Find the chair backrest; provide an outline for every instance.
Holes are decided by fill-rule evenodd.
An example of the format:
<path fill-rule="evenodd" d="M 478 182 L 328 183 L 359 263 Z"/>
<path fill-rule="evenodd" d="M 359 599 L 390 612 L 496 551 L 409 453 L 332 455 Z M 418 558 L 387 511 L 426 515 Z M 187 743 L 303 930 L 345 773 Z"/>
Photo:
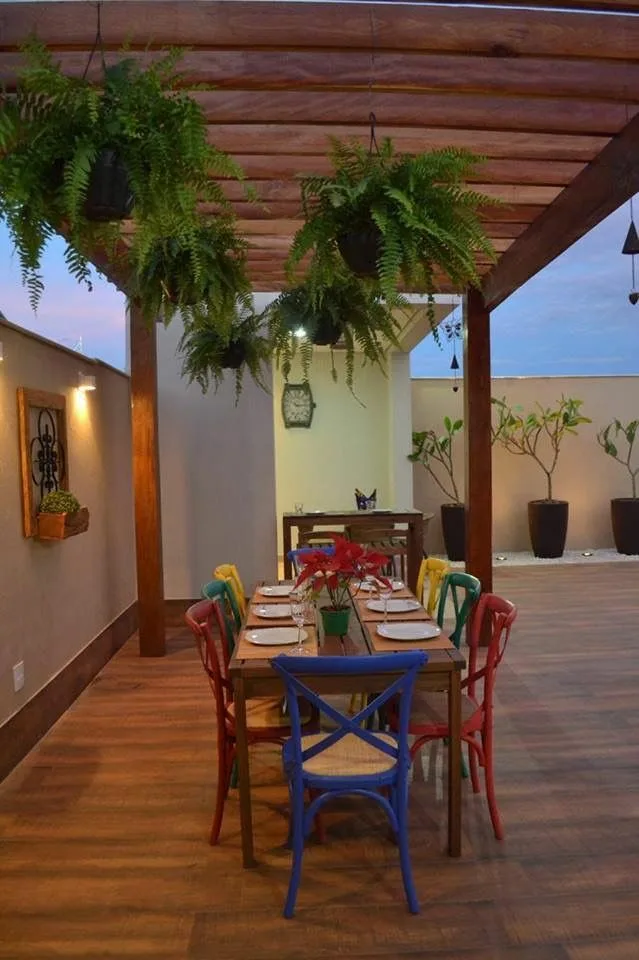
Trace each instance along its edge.
<path fill-rule="evenodd" d="M 449 593 L 452 600 L 455 617 L 455 626 L 450 636 L 451 640 L 459 650 L 461 642 L 462 632 L 468 618 L 471 609 L 478 599 L 481 592 L 481 584 L 478 578 L 470 574 L 463 572 L 452 571 L 445 576 L 441 585 L 437 613 L 437 623 L 442 628 L 444 624 L 446 603 Z"/>
<path fill-rule="evenodd" d="M 513 624 L 517 616 L 517 608 L 509 601 L 491 593 L 484 593 L 480 597 L 474 612 L 468 637 L 469 656 L 468 675 L 463 684 L 469 695 L 482 704 L 485 719 L 490 720 L 492 716 L 494 688 L 496 671 L 503 657 Z M 485 632 L 489 632 L 490 637 L 488 646 L 483 648 L 480 655 L 480 644 Z M 489 628 L 484 627 L 485 622 L 489 624 Z M 486 650 L 485 659 L 482 651 Z M 478 688 L 483 685 L 483 691 Z"/>
<path fill-rule="evenodd" d="M 429 557 L 421 561 L 420 568 L 418 575 L 416 591 L 416 596 L 419 601 L 423 603 L 424 592 L 426 579 L 428 578 L 428 595 L 425 606 L 428 613 L 432 616 L 436 606 L 441 583 L 444 577 L 450 570 L 449 564 L 445 560 Z"/>
<path fill-rule="evenodd" d="M 296 576 L 300 573 L 304 565 L 304 556 L 314 552 L 321 551 L 330 556 L 334 554 L 335 550 L 333 545 L 318 546 L 316 547 L 305 547 L 292 550 L 288 552 L 287 557 L 291 562 Z"/>
<path fill-rule="evenodd" d="M 223 613 L 227 622 L 228 631 L 234 645 L 236 632 L 241 628 L 242 618 L 237 602 L 235 593 L 229 581 L 220 579 L 216 579 L 209 582 L 202 586 L 201 593 L 203 598 L 214 600 L 219 599 L 221 603 Z"/>
<path fill-rule="evenodd" d="M 326 530 L 316 529 L 299 529 L 297 548 L 306 547 L 312 549 L 316 549 L 321 546 L 334 544 L 335 539 L 345 538 L 345 531 Z"/>
<path fill-rule="evenodd" d="M 246 613 L 246 594 L 237 567 L 233 564 L 220 564 L 214 569 L 213 576 L 216 579 L 220 579 L 227 580 L 235 593 L 237 604 L 242 616 Z"/>
<path fill-rule="evenodd" d="M 398 761 L 404 770 L 408 770 L 410 759 L 408 740 L 408 729 L 412 696 L 417 672 L 428 660 L 428 654 L 419 649 L 402 653 L 384 654 L 372 657 L 360 656 L 326 656 L 314 658 L 280 655 L 271 660 L 271 664 L 284 680 L 289 707 L 295 764 L 300 768 L 304 761 L 323 752 L 348 734 L 353 734 Z M 401 674 L 354 716 L 346 716 L 307 686 L 299 677 L 340 676 L 395 673 Z M 307 750 L 302 750 L 302 727 L 298 701 L 299 695 L 336 724 L 336 729 Z M 399 718 L 397 747 L 389 744 L 367 728 L 366 720 L 391 699 L 397 697 Z"/>
<path fill-rule="evenodd" d="M 232 685 L 228 676 L 228 665 L 230 657 L 229 639 L 226 630 L 226 626 L 219 600 L 204 599 L 189 607 L 185 614 L 185 620 L 192 632 L 196 641 L 201 661 L 214 694 L 216 705 L 218 736 L 223 732 L 228 706 L 232 700 Z"/>

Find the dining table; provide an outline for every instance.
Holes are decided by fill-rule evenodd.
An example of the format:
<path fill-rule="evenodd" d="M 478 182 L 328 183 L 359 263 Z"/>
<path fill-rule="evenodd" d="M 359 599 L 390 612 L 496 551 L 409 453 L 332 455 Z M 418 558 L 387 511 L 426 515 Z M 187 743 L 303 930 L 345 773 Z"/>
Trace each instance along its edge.
<path fill-rule="evenodd" d="M 351 590 L 352 611 L 348 632 L 345 636 L 324 635 L 319 622 L 307 625 L 304 643 L 308 654 L 315 656 L 337 655 L 371 657 L 379 653 L 412 649 L 424 649 L 429 658 L 417 677 L 416 690 L 444 691 L 448 698 L 448 817 L 447 850 L 451 857 L 461 856 L 461 679 L 466 659 L 442 630 L 431 639 L 408 640 L 386 639 L 377 630 L 385 613 L 369 609 L 370 596 L 361 587 Z M 247 727 L 247 701 L 253 698 L 283 696 L 283 684 L 270 662 L 273 657 L 284 652 L 295 653 L 289 646 L 255 646 L 255 630 L 294 625 L 290 615 L 275 619 L 268 615 L 268 604 L 284 603 L 281 613 L 286 614 L 286 583 L 258 585 L 247 606 L 247 612 L 229 663 L 229 676 L 233 687 L 242 853 L 243 866 L 247 868 L 257 865 L 254 848 L 251 781 Z M 302 681 L 321 695 L 374 693 L 386 687 L 399 675 L 387 671 L 361 676 L 357 674 L 301 677 Z M 408 600 L 413 609 L 408 613 L 387 613 L 385 622 L 434 624 L 432 620 L 409 588 L 400 582 L 395 584 L 392 600 Z"/>

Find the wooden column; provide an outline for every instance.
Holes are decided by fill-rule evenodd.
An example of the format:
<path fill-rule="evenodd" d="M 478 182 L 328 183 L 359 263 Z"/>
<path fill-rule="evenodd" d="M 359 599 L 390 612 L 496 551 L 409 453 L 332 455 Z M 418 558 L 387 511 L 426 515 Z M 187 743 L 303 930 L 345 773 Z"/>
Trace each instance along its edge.
<path fill-rule="evenodd" d="M 133 473 L 137 570 L 139 637 L 139 651 L 141 656 L 163 656 L 165 652 L 165 619 L 159 461 L 156 326 L 145 321 L 138 307 L 131 300 L 129 309 L 130 323 L 130 347 Z"/>
<path fill-rule="evenodd" d="M 466 505 L 466 570 L 480 579 L 483 592 L 492 592 L 492 464 L 491 417 L 490 314 L 479 291 L 471 287 L 467 292 L 465 322 L 464 351 L 465 462 L 466 470 L 465 499 Z"/>

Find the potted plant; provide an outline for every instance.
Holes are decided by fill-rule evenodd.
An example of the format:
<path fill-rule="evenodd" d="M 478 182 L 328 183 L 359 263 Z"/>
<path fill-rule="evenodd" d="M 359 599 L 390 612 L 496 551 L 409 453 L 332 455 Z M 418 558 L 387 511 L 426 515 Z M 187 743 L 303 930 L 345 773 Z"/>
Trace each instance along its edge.
<path fill-rule="evenodd" d="M 241 177 L 241 172 L 233 160 L 208 143 L 208 122 L 200 106 L 184 89 L 177 65 L 183 53 L 176 49 L 143 68 L 129 57 L 104 69 L 103 86 L 65 75 L 45 46 L 33 39 L 22 48 L 27 62 L 15 90 L 6 95 L 0 107 L 0 217 L 5 218 L 35 310 L 43 288 L 39 267 L 44 247 L 54 232 L 62 233 L 67 241 L 65 257 L 68 270 L 77 280 L 90 285 L 89 259 L 93 250 L 100 249 L 110 263 L 131 267 L 139 278 L 153 271 L 158 246 L 169 236 L 179 239 L 179 261 L 183 266 L 185 250 L 190 256 L 190 268 L 195 275 L 200 272 L 197 205 L 201 201 L 224 204 L 224 194 L 213 176 Z M 146 303 L 148 286 L 138 292 L 147 315 L 154 308 L 157 294 L 153 289 L 153 303 Z M 133 229 L 125 231 L 120 218 L 131 215 Z"/>
<path fill-rule="evenodd" d="M 42 499 L 37 516 L 38 531 L 37 535 L 39 539 L 48 539 L 61 540 L 85 532 L 89 525 L 89 512 L 86 507 L 82 507 L 76 497 L 65 489 L 48 492 Z"/>
<path fill-rule="evenodd" d="M 495 203 L 494 199 L 466 188 L 463 181 L 482 159 L 465 150 L 451 147 L 414 156 L 396 154 L 391 139 L 384 139 L 376 153 L 355 141 L 347 143 L 332 138 L 330 157 L 334 168 L 333 176 L 311 176 L 302 179 L 302 203 L 305 222 L 295 235 L 288 261 L 289 274 L 294 277 L 300 262 L 311 252 L 313 268 L 327 276 L 341 259 L 355 276 L 368 278 L 374 289 L 390 305 L 398 301 L 400 283 L 410 290 L 428 295 L 428 314 L 431 326 L 435 326 L 433 294 L 438 288 L 440 274 L 446 274 L 459 289 L 480 282 L 476 261 L 478 253 L 494 260 L 494 249 L 479 220 L 478 208 Z"/>
<path fill-rule="evenodd" d="M 388 562 L 388 557 L 345 538 L 334 538 L 334 552 L 329 554 L 322 550 L 307 551 L 304 555 L 304 565 L 296 581 L 296 587 L 307 584 L 316 600 L 326 590 L 329 602 L 319 608 L 325 635 L 344 636 L 347 632 L 352 605 L 350 601 L 350 589 L 352 582 L 371 575 L 387 585 L 387 579 L 381 576 L 381 570 Z"/>
<path fill-rule="evenodd" d="M 201 313 L 186 321 L 178 347 L 183 360 L 182 373 L 190 383 L 197 381 L 204 394 L 214 383 L 216 392 L 224 377 L 225 371 L 231 371 L 235 379 L 235 399 L 236 405 L 241 393 L 244 373 L 248 371 L 258 385 L 268 392 L 265 380 L 265 372 L 270 364 L 272 349 L 270 342 L 261 332 L 261 316 L 238 304 L 230 330 L 222 330 L 215 315 L 212 319 Z"/>
<path fill-rule="evenodd" d="M 626 468 L 630 476 L 632 496 L 611 499 L 611 517 L 613 533 L 616 548 L 619 553 L 631 555 L 639 554 L 639 499 L 637 495 L 637 476 L 639 472 L 639 464 L 633 467 L 632 462 L 633 448 L 639 426 L 639 420 L 633 420 L 624 426 L 618 419 L 614 419 L 611 423 L 597 433 L 597 440 L 606 453 Z M 620 455 L 619 446 L 620 437 L 624 439 L 626 446 L 626 457 Z"/>
<path fill-rule="evenodd" d="M 578 425 L 591 422 L 590 418 L 583 416 L 580 411 L 583 401 L 562 396 L 556 407 L 544 408 L 537 402 L 533 411 L 524 415 L 519 407 L 510 407 L 504 399 L 491 399 L 498 413 L 498 421 L 493 430 L 493 440 L 501 443 L 504 448 L 513 454 L 531 457 L 546 475 L 547 495 L 545 499 L 532 501 L 528 503 L 529 532 L 535 557 L 554 558 L 562 556 L 564 550 L 568 524 L 569 506 L 567 501 L 553 499 L 552 477 L 557 465 L 562 443 L 567 435 L 576 434 Z"/>
<path fill-rule="evenodd" d="M 276 360 L 286 381 L 290 374 L 293 358 L 299 354 L 304 379 L 308 378 L 314 345 L 334 346 L 339 342 L 345 349 L 345 380 L 349 389 L 353 391 L 355 352 L 360 351 L 364 360 L 377 365 L 384 371 L 387 350 L 393 346 L 401 350 L 397 337 L 404 323 L 383 303 L 379 296 L 338 265 L 334 273 L 321 283 L 317 278 L 283 293 L 267 306 L 263 315 L 268 324 Z M 333 380 L 337 380 L 333 351 L 331 350 Z M 408 304 L 401 303 L 408 311 Z"/>
<path fill-rule="evenodd" d="M 447 556 L 452 561 L 463 561 L 465 557 L 465 506 L 460 497 L 455 475 L 453 456 L 453 447 L 454 437 L 463 429 L 463 419 L 453 421 L 448 417 L 444 417 L 444 433 L 440 435 L 433 429 L 418 432 L 414 431 L 412 435 L 413 451 L 408 457 L 410 461 L 421 463 L 435 483 L 448 499 L 440 508 L 442 529 Z"/>

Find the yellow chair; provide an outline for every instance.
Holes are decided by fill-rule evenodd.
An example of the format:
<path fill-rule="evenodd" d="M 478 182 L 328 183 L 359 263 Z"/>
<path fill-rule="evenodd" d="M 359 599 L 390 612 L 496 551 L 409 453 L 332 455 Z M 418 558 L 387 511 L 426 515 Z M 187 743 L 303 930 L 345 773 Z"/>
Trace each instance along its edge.
<path fill-rule="evenodd" d="M 240 612 L 243 617 L 246 612 L 246 594 L 237 567 L 233 564 L 220 564 L 215 569 L 213 573 L 214 579 L 225 580 L 232 589 L 235 595 Z"/>
<path fill-rule="evenodd" d="M 428 577 L 429 587 L 427 601 L 425 605 L 428 614 L 432 616 L 436 607 L 440 589 L 443 579 L 450 571 L 450 566 L 446 561 L 431 557 L 423 559 L 421 563 L 417 581 L 416 594 L 417 599 L 423 603 L 423 599 L 425 586 L 426 577 Z"/>

